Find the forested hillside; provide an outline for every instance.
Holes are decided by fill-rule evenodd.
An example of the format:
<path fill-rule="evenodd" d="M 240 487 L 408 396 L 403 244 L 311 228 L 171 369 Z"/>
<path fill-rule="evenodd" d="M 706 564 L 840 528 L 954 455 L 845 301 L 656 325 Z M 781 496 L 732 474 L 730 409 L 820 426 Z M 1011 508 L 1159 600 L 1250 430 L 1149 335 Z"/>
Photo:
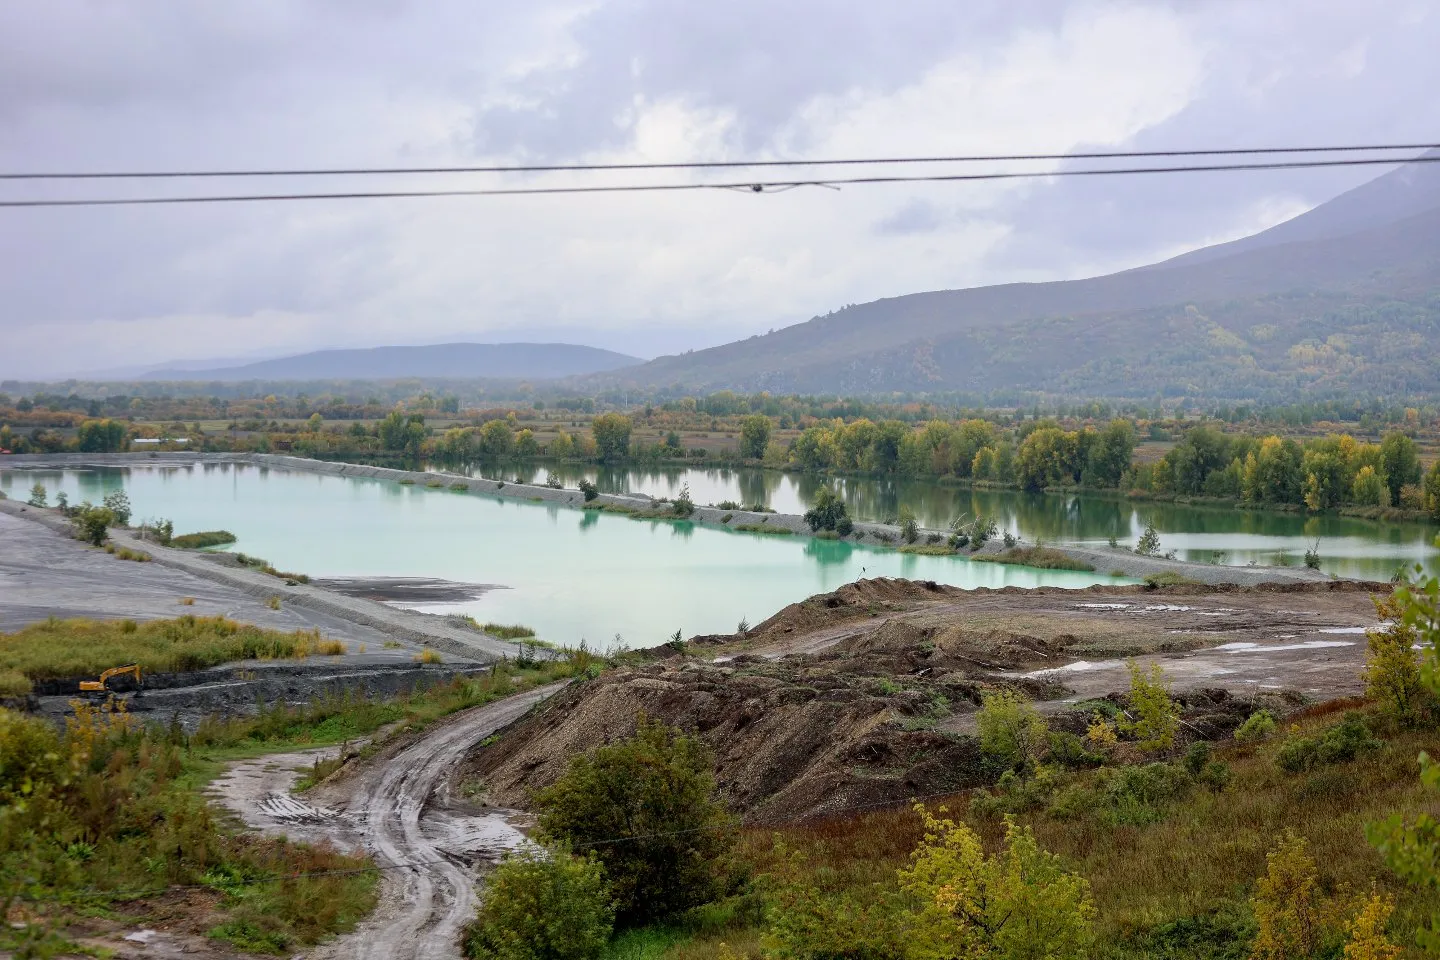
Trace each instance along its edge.
<path fill-rule="evenodd" d="M 1430 359 L 1440 335 L 1440 164 L 1409 165 L 1261 234 L 1139 269 L 1087 280 L 997 286 L 917 294 L 863 304 L 758 337 L 605 375 L 601 382 L 651 387 L 715 388 L 844 394 L 898 391 L 969 391 L 995 399 L 1036 391 L 1075 396 L 1148 397 L 1163 395 L 1284 402 L 1336 396 L 1400 398 L 1440 395 L 1440 367 Z"/>

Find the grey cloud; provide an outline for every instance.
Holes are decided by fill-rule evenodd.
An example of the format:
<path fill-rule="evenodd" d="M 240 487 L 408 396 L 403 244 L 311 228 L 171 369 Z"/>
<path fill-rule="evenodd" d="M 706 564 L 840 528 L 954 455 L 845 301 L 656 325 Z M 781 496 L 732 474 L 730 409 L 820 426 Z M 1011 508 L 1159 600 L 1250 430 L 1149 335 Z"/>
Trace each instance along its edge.
<path fill-rule="evenodd" d="M 734 116 L 720 148 L 731 156 L 814 153 L 816 144 L 782 137 L 826 134 L 794 120 L 811 102 L 888 94 L 919 83 L 937 65 L 1052 31 L 1069 16 L 1162 7 L 1183 19 L 1190 37 L 1209 52 L 1203 80 L 1187 106 L 1133 138 L 1137 148 L 1434 137 L 1439 127 L 1440 17 L 1424 5 L 1340 0 L 1147 4 L 1041 0 L 870 4 L 581 0 L 259 0 L 243 4 L 49 2 L 0 5 L 0 167 L 7 170 L 357 164 L 515 157 L 563 161 L 630 147 L 635 132 L 616 122 L 638 102 L 673 101 Z M 243 325 L 254 315 L 296 316 L 304 347 L 394 339 L 551 335 L 625 349 L 627 337 L 665 353 L 766 329 L 868 294 L 1045 276 L 1134 262 L 1235 230 L 1267 202 L 1318 202 L 1374 174 L 1347 171 L 1048 182 L 1003 195 L 983 216 L 1007 230 L 987 248 L 963 247 L 962 188 L 850 190 L 823 200 L 799 195 L 712 207 L 682 225 L 642 203 L 403 202 L 92 210 L 0 210 L 0 338 L 27 346 L 0 352 L 0 374 L 118 365 L 117 348 L 156 358 L 217 353 L 212 328 L 154 323 L 164 317 L 236 318 L 235 337 L 263 337 L 289 322 Z M 0 184 L 0 197 L 191 192 L 210 184 Z M 849 232 L 749 234 L 794 211 L 818 217 L 828 210 L 857 211 Z M 878 129 L 866 153 L 902 153 L 911 129 Z M 499 244 L 538 250 L 539 263 L 489 262 Z M 911 270 L 915 247 L 949 245 L 934 271 Z M 105 344 L 89 344 L 80 332 L 96 320 L 118 323 Z M 612 269 L 602 256 L 614 244 L 635 255 Z M 724 229 L 740 236 L 732 246 L 711 242 Z M 270 180 L 264 188 L 321 185 Z"/>

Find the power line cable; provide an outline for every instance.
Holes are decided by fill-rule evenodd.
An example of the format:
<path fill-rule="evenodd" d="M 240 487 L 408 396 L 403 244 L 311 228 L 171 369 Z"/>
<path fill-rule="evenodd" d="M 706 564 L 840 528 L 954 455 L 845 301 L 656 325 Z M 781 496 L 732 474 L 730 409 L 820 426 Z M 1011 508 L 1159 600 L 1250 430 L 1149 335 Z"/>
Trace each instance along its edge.
<path fill-rule="evenodd" d="M 909 183 L 975 182 L 1074 177 L 1283 170 L 1440 162 L 1440 155 L 1403 158 L 1364 158 L 1280 161 L 1245 164 L 1208 164 L 1076 169 L 1047 171 L 998 171 L 970 173 L 882 176 L 779 181 L 743 181 L 712 183 L 595 185 L 591 186 L 362 191 L 115 198 L 72 198 L 25 200 L 0 200 L 0 208 L 131 206 L 321 200 L 396 199 L 456 197 L 675 192 L 714 190 L 748 191 L 753 193 L 778 192 L 806 186 L 837 189 L 843 186 Z"/>
<path fill-rule="evenodd" d="M 200 170 L 18 172 L 0 173 L 0 180 L 69 180 L 218 178 L 308 176 L 419 175 L 474 173 L 529 173 L 764 168 L 1072 160 L 1081 159 L 1136 159 L 1151 158 L 1428 150 L 1440 148 L 1440 143 L 1388 144 L 1132 151 L 1096 151 L 1061 153 L 965 155 L 819 159 L 506 165 L 393 167 L 363 167 Z"/>

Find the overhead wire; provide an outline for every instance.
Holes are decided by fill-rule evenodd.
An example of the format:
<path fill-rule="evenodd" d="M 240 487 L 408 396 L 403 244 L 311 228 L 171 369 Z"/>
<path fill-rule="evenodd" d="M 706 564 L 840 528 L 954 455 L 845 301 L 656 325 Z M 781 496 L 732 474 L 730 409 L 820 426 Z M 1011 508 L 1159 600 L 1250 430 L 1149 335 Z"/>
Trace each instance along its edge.
<path fill-rule="evenodd" d="M 1243 164 L 1204 164 L 1068 169 L 1044 171 L 992 171 L 969 173 L 871 176 L 806 180 L 607 184 L 595 185 L 357 191 L 252 194 L 0 200 L 0 208 L 131 206 L 324 200 L 393 199 L 676 192 L 716 190 L 749 191 L 754 193 L 777 192 L 808 186 L 826 188 L 861 185 L 972 182 L 1078 177 L 1284 170 L 1440 162 L 1440 155 L 1411 157 L 1361 158 L 1279 161 Z"/>
<path fill-rule="evenodd" d="M 493 174 L 665 170 L 689 170 L 997 162 L 1259 155 L 1430 150 L 1440 148 L 1440 143 L 1411 144 L 1328 145 L 1291 147 L 1219 148 L 1125 151 L 1086 151 L 1054 153 L 980 154 L 824 159 L 778 159 L 723 161 L 675 161 L 560 164 L 470 165 L 446 166 L 297 168 L 206 170 L 0 172 L 0 180 L 162 179 L 325 176 L 412 175 L 483 173 Z"/>

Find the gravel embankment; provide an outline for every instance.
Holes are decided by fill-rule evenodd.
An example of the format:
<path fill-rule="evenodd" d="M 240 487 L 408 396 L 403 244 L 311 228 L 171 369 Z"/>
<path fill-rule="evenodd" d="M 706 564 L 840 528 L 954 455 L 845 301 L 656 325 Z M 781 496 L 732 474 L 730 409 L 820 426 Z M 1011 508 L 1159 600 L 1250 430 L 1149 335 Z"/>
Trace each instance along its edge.
<path fill-rule="evenodd" d="M 472 629 L 452 625 L 441 617 L 392 607 L 378 602 L 280 579 L 251 569 L 223 565 L 198 554 L 145 542 L 123 529 L 113 529 L 110 538 L 118 548 L 128 548 L 150 554 L 153 564 L 181 571 L 203 581 L 219 584 L 256 601 L 268 611 L 271 598 L 278 598 L 282 610 L 292 606 L 337 622 L 372 629 L 379 639 L 394 639 L 428 647 L 473 661 L 488 662 L 516 654 L 516 644 Z M 0 501 L 0 514 L 35 522 L 61 535 L 49 549 L 59 551 L 87 548 L 63 536 L 69 532 L 68 522 L 55 511 L 32 508 L 11 500 Z M 149 566 L 118 560 L 95 550 L 96 556 L 114 565 L 115 589 L 123 589 L 125 579 L 141 575 L 126 568 Z M 68 604 L 58 595 L 52 603 L 32 602 L 32 606 L 49 606 L 64 611 Z M 254 623 L 267 620 L 248 606 L 243 618 Z M 40 568 L 51 566 L 41 551 L 34 561 Z M 197 611 L 175 606 L 175 614 Z M 168 602 L 179 604 L 177 595 Z"/>

